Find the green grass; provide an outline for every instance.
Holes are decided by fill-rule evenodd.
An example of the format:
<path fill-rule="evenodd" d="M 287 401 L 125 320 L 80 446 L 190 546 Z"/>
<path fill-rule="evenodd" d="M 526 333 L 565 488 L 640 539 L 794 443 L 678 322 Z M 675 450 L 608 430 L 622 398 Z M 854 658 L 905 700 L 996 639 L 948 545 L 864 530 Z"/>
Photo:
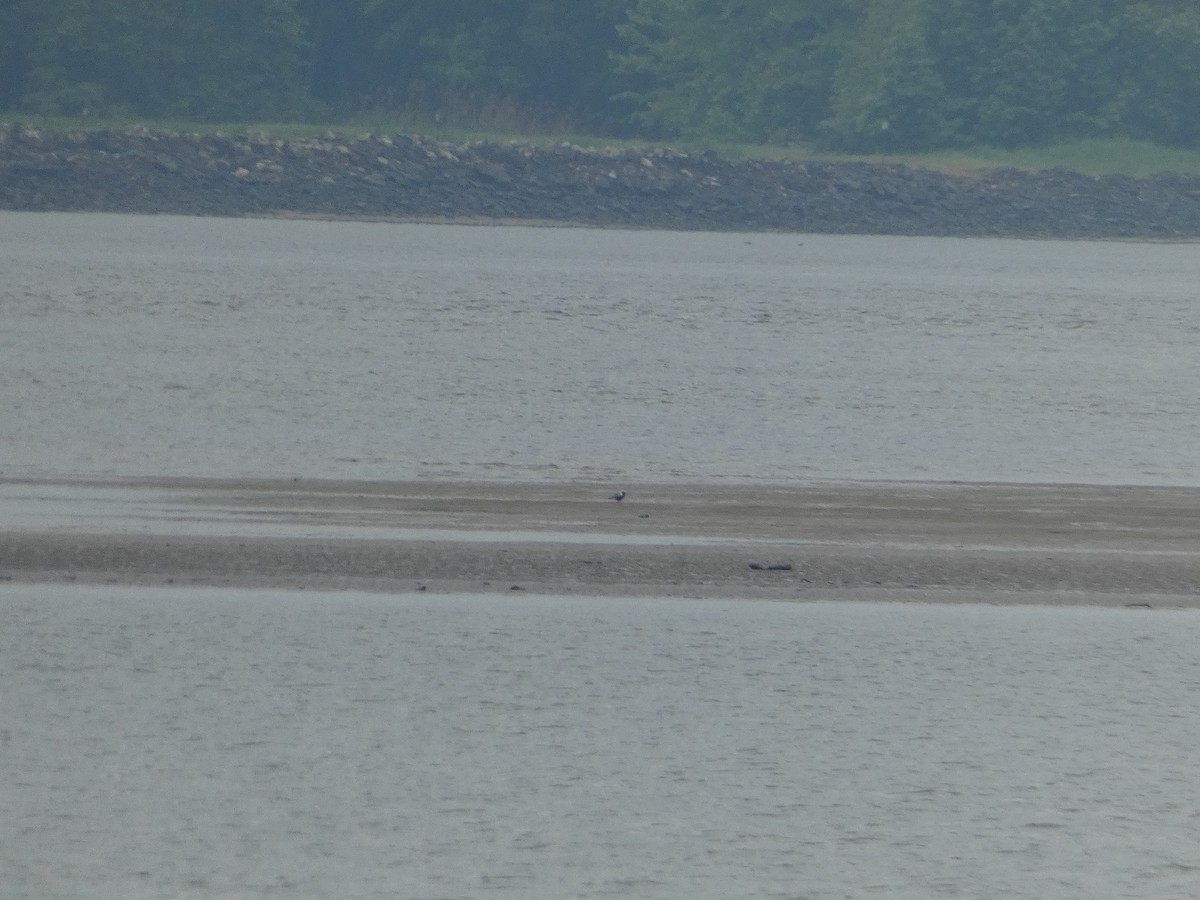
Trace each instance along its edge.
<path fill-rule="evenodd" d="M 841 161 L 853 160 L 881 164 L 897 164 L 948 172 L 966 172 L 1007 167 L 1033 171 L 1059 167 L 1091 175 L 1120 174 L 1144 176 L 1166 171 L 1200 174 L 1200 151 L 1165 147 L 1148 142 L 1129 139 L 1087 139 L 1034 148 L 1007 150 L 984 146 L 915 154 L 861 155 L 833 154 L 806 147 L 749 147 L 717 148 L 723 155 L 739 158 Z"/>
<path fill-rule="evenodd" d="M 565 133 L 535 134 L 445 126 L 422 118 L 366 115 L 355 121 L 335 123 L 202 123 L 185 121 L 129 119 L 82 120 L 18 114 L 0 115 L 0 121 L 27 125 L 53 135 L 86 129 L 111 128 L 126 129 L 144 125 L 156 130 L 190 133 L 223 133 L 229 135 L 264 135 L 278 139 L 320 137 L 330 133 L 352 137 L 361 134 L 419 134 L 455 144 L 470 141 L 516 142 L 544 146 L 568 143 L 590 148 L 655 149 L 666 147 L 689 153 L 711 150 L 722 158 L 734 160 L 851 161 L 892 164 L 950 172 L 962 172 L 1008 167 L 1033 171 L 1058 167 L 1093 175 L 1120 174 L 1143 176 L 1166 171 L 1200 174 L 1200 150 L 1170 148 L 1132 139 L 1091 139 L 1066 142 L 1045 147 L 1010 150 L 980 147 L 915 154 L 861 155 L 832 154 L 805 145 L 783 146 L 719 143 L 705 144 L 695 141 L 650 141 Z"/>
<path fill-rule="evenodd" d="M 1149 142 L 1126 139 L 1086 139 L 1038 148 L 1028 148 L 1009 151 L 983 147 L 964 152 L 927 154 L 927 167 L 943 169 L 972 169 L 1006 167 L 1033 170 L 1060 167 L 1092 175 L 1117 174 L 1144 176 L 1167 171 L 1200 174 L 1200 150 L 1163 147 Z"/>

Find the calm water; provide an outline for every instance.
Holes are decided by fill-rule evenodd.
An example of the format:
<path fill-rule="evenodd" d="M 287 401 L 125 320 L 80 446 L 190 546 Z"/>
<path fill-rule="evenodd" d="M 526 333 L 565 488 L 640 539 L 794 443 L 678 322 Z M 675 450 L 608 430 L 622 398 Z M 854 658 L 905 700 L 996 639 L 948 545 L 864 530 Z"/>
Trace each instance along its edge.
<path fill-rule="evenodd" d="M 637 898 L 1191 898 L 1200 873 L 1200 723 L 1193 713 L 1200 684 L 1200 616 L 1184 612 L 959 606 L 285 594 L 205 590 L 31 588 L 0 587 L 0 860 L 6 900 L 77 898 Z"/>
<path fill-rule="evenodd" d="M 799 478 L 966 479 L 1200 484 L 1199 248 L 1188 245 L 676 233 L 0 213 L 0 474 L 260 474 L 379 478 L 701 480 L 793 480 Z"/>
<path fill-rule="evenodd" d="M 0 586 L 0 895 L 15 900 L 118 898 L 670 898 L 1193 897 L 1200 872 L 1200 725 L 1192 712 L 1200 682 L 1200 616 L 1156 611 L 361 595 Z M 1200 484 L 1198 254 L 1196 246 L 596 231 L 0 213 L 0 476 L 94 474 L 245 475 L 504 480 L 766 480 L 887 478 Z"/>

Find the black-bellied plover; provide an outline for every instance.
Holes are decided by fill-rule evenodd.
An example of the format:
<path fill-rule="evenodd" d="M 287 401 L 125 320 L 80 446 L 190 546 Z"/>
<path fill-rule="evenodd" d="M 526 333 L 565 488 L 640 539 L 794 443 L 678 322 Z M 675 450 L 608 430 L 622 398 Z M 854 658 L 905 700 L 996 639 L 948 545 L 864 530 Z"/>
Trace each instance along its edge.
<path fill-rule="evenodd" d="M 618 502 L 622 501 L 626 495 L 626 490 L 621 490 L 616 493 L 609 498 Z"/>

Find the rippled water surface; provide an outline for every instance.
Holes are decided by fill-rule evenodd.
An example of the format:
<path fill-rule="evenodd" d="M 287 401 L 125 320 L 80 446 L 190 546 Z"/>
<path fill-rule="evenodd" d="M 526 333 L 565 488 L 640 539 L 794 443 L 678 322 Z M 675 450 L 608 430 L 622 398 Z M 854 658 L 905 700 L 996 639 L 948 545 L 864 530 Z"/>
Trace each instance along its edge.
<path fill-rule="evenodd" d="M 683 233 L 0 213 L 0 415 L 0 474 L 254 474 L 381 478 L 703 480 L 890 478 L 1200 484 L 1200 417 L 1197 412 L 1200 258 L 1196 245 Z"/>
<path fill-rule="evenodd" d="M 1193 896 L 1200 871 L 1200 727 L 1193 712 L 1200 683 L 1200 617 L 1186 612 L 1049 608 L 335 594 L 9 586 L 0 589 L 0 856 L 5 898 L 512 898 L 621 897 L 660 898 L 1181 898 Z"/>
<path fill-rule="evenodd" d="M 1200 727 L 1193 712 L 1200 683 L 1200 616 L 1168 611 L 447 596 L 21 586 L 0 584 L 0 896 L 21 900 L 116 898 L 866 898 L 1190 898 L 1200 875 Z M 874 478 L 1200 484 L 1198 248 L 1179 245 L 672 233 L 0 213 L 0 475 L 245 475 L 504 480 L 716 481 Z M 106 518 L 103 502 L 73 488 L 64 516 Z M 36 516 L 60 514 L 40 491 Z"/>

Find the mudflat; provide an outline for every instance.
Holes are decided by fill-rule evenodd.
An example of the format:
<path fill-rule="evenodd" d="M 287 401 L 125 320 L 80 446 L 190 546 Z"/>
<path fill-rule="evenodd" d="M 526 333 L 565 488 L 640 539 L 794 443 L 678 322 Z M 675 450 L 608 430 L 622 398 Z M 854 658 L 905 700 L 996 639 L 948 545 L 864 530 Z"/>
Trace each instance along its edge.
<path fill-rule="evenodd" d="M 0 480 L 0 577 L 7 581 L 47 581 L 449 592 L 756 598 L 799 600 L 853 599 L 1171 607 L 1200 607 L 1200 488 L 930 483 L 809 483 L 793 486 L 402 483 L 281 480 L 143 479 Z M 628 491 L 622 502 L 609 499 L 622 486 Z"/>

